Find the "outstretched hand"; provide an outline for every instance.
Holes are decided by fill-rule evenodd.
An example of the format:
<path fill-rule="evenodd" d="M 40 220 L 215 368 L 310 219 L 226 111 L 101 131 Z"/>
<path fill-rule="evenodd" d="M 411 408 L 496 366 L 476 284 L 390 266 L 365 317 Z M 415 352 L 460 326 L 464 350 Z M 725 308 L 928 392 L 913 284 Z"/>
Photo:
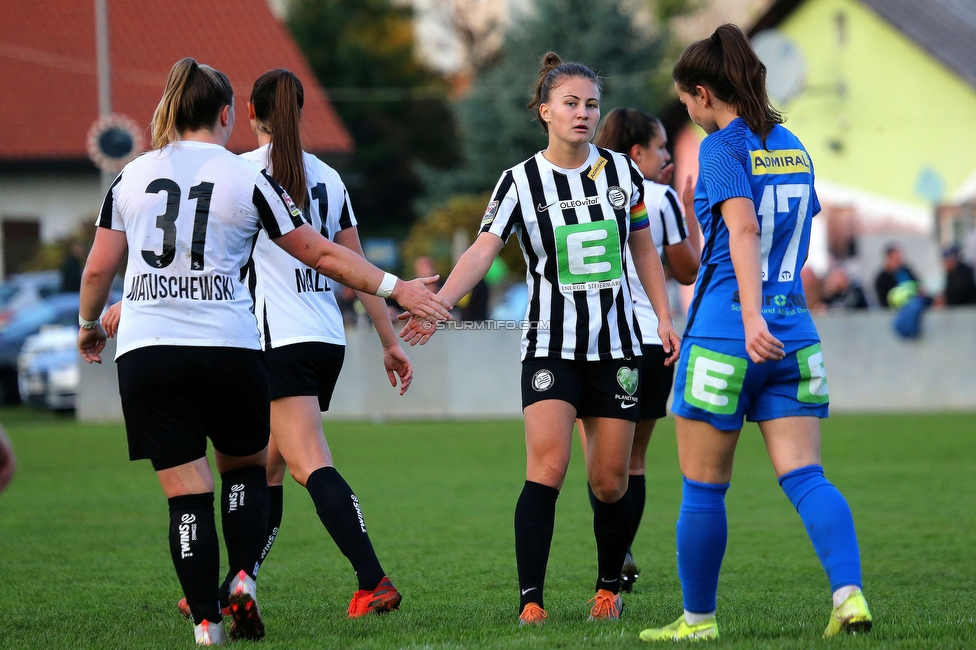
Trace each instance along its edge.
<path fill-rule="evenodd" d="M 399 279 L 396 284 L 391 297 L 412 315 L 419 318 L 437 322 L 449 319 L 453 305 L 430 290 L 427 285 L 435 284 L 439 279 L 439 275 L 423 277 L 408 281 Z"/>
<path fill-rule="evenodd" d="M 407 313 L 403 313 L 398 316 L 398 320 L 407 320 L 406 324 L 401 330 L 399 335 L 401 339 L 413 346 L 419 344 L 423 346 L 437 330 L 436 324 L 424 319 L 414 317 Z"/>
<path fill-rule="evenodd" d="M 406 393 L 412 381 L 413 375 L 412 365 L 406 354 L 397 343 L 392 346 L 384 349 L 384 364 L 391 386 L 396 387 L 398 377 L 400 382 L 400 396 Z"/>

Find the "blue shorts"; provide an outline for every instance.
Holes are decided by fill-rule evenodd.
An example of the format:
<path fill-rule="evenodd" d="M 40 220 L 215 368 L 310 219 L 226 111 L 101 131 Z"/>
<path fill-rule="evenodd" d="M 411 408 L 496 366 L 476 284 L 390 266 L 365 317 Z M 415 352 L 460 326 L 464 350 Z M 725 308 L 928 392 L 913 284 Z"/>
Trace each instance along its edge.
<path fill-rule="evenodd" d="M 827 417 L 829 400 L 823 358 L 819 341 L 784 341 L 786 356 L 781 360 L 755 364 L 749 359 L 743 340 L 685 337 L 682 342 L 681 357 L 677 368 L 672 409 L 675 414 L 689 419 L 707 422 L 719 430 L 736 431 L 742 428 L 744 419 L 753 422 L 796 416 Z"/>

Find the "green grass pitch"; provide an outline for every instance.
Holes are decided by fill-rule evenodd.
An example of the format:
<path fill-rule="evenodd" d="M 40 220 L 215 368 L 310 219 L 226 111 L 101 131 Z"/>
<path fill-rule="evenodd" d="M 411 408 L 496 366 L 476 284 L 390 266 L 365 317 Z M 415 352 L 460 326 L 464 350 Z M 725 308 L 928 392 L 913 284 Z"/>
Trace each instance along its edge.
<path fill-rule="evenodd" d="M 647 647 L 636 638 L 640 628 L 672 622 L 682 611 L 673 540 L 681 488 L 671 419 L 660 422 L 650 447 L 646 513 L 633 551 L 642 572 L 620 623 L 586 623 L 597 562 L 580 453 L 576 453 L 560 498 L 546 593 L 549 622 L 540 629 L 517 628 L 517 590 L 513 543 L 513 511 L 524 477 L 522 422 L 325 423 L 337 466 L 358 494 L 379 558 L 405 597 L 400 612 L 348 621 L 344 611 L 356 584 L 350 568 L 324 531 L 304 490 L 292 482 L 286 486 L 283 530 L 261 574 L 259 594 L 268 630 L 263 648 L 494 648 Z M 850 501 L 860 539 L 866 594 L 876 622 L 871 635 L 821 641 L 830 608 L 829 587 L 799 519 L 777 485 L 755 425 L 746 426 L 727 503 L 731 531 L 719 591 L 720 648 L 976 648 L 976 541 L 976 429 L 973 414 L 839 416 L 823 422 L 825 471 Z M 0 503 L 0 648 L 171 648 L 192 646 L 192 627 L 175 612 L 180 592 L 167 547 L 167 505 L 147 462 L 128 463 L 121 425 L 88 425 L 22 409 L 0 411 L 19 458 L 19 471 Z"/>

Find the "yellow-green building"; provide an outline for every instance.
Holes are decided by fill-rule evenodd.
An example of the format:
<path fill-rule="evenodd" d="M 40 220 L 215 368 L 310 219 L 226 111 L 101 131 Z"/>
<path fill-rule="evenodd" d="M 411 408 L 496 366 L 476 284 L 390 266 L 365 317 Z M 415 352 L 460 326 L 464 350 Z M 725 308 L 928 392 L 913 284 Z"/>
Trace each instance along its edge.
<path fill-rule="evenodd" d="M 786 125 L 804 142 L 814 162 L 821 202 L 855 215 L 863 232 L 906 231 L 933 233 L 934 205 L 976 198 L 976 0 L 778 0 L 748 31 L 767 67 L 770 95 L 787 118 Z"/>

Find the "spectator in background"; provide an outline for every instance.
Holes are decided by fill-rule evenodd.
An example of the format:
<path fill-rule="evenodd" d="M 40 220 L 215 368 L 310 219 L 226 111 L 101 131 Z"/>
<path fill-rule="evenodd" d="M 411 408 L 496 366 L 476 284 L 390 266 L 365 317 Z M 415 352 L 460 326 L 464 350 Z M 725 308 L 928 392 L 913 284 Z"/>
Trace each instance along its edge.
<path fill-rule="evenodd" d="M 79 243 L 75 242 L 69 248 L 59 269 L 61 281 L 60 286 L 60 292 L 76 292 L 80 291 L 81 283 L 82 270 L 86 254 L 83 246 Z"/>
<path fill-rule="evenodd" d="M 0 426 L 0 493 L 4 490 L 12 479 L 16 466 L 16 462 L 12 447 L 8 439 L 2 426 Z"/>
<path fill-rule="evenodd" d="M 903 252 L 897 244 L 889 244 L 885 249 L 885 258 L 883 268 L 875 278 L 875 287 L 879 303 L 884 309 L 889 307 L 888 293 L 901 283 L 908 282 L 918 282 L 917 276 L 904 262 Z"/>
<path fill-rule="evenodd" d="M 946 275 L 946 283 L 944 293 L 937 300 L 938 304 L 950 306 L 976 304 L 976 281 L 973 268 L 960 259 L 960 248 L 953 246 L 943 251 L 942 257 Z"/>
<path fill-rule="evenodd" d="M 847 271 L 843 266 L 837 265 L 832 268 L 824 279 L 822 284 L 821 301 L 828 307 L 834 309 L 853 310 L 864 309 L 868 306 L 863 288 Z"/>

